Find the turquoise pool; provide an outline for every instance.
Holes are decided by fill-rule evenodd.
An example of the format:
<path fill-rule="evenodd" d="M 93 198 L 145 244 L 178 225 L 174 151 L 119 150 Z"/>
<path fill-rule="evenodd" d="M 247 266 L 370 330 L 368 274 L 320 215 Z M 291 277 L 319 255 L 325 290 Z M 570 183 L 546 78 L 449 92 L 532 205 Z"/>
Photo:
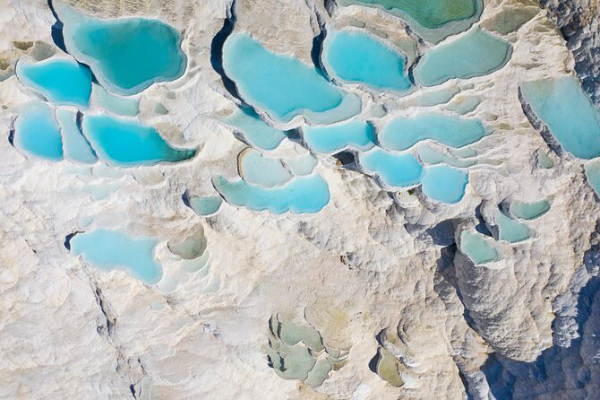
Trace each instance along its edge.
<path fill-rule="evenodd" d="M 171 81 L 181 76 L 186 68 L 187 59 L 181 49 L 181 37 L 178 31 L 158 19 L 130 18 L 109 19 L 105 20 L 92 18 L 79 13 L 64 3 L 57 3 L 53 7 L 64 26 L 63 31 L 65 44 L 70 53 L 78 60 L 90 66 L 99 82 L 107 89 L 118 94 L 129 95 L 141 92 L 155 82 Z"/>
<path fill-rule="evenodd" d="M 21 60 L 16 64 L 16 73 L 19 80 L 24 84 L 34 89 L 44 96 L 48 100 L 58 105 L 72 105 L 85 108 L 88 108 L 91 91 L 92 79 L 92 75 L 89 69 L 73 60 L 62 58 L 50 58 L 41 62 L 34 63 Z"/>
<path fill-rule="evenodd" d="M 502 211 L 498 210 L 495 216 L 495 222 L 498 229 L 498 239 L 511 243 L 516 243 L 531 239 L 532 232 L 526 225 L 511 218 L 504 214 Z"/>
<path fill-rule="evenodd" d="M 67 109 L 58 109 L 56 112 L 56 116 L 62 133 L 62 137 L 64 148 L 65 157 L 69 160 L 77 161 L 82 163 L 91 164 L 97 162 L 97 157 L 77 125 L 77 113 Z"/>
<path fill-rule="evenodd" d="M 489 74 L 503 67 L 509 60 L 512 54 L 512 46 L 503 40 L 478 28 L 474 28 L 468 33 L 449 43 L 434 47 L 425 54 L 415 68 L 414 73 L 415 81 L 424 86 L 434 86 L 456 78 L 465 79 Z"/>
<path fill-rule="evenodd" d="M 582 88 L 577 78 L 570 76 L 532 81 L 523 83 L 520 88 L 522 96 L 529 104 L 534 112 L 548 127 L 551 133 L 566 151 L 578 158 L 585 159 L 591 159 L 600 156 L 600 114 Z"/>
<path fill-rule="evenodd" d="M 404 55 L 367 33 L 354 30 L 342 30 L 329 33 L 324 43 L 323 54 L 323 60 L 326 67 L 333 76 L 344 82 L 363 84 L 372 88 L 391 91 L 399 93 L 405 93 L 411 89 L 412 85 L 405 72 L 406 66 L 406 60 Z"/>
<path fill-rule="evenodd" d="M 115 95 L 109 92 L 101 86 L 93 84 L 92 93 L 92 102 L 96 104 L 99 107 L 112 113 L 125 116 L 136 116 L 139 112 L 139 99 L 134 97 L 124 97 Z"/>
<path fill-rule="evenodd" d="M 286 55 L 276 54 L 268 50 L 264 46 L 247 34 L 231 34 L 224 45 L 223 64 L 225 72 L 236 84 L 239 92 L 249 103 L 265 110 L 274 118 L 285 123 L 298 115 L 303 115 L 312 123 L 332 123 L 346 119 L 360 112 L 361 104 L 360 99 L 355 95 L 347 94 L 327 81 L 314 67 L 304 63 L 298 59 Z"/>
<path fill-rule="evenodd" d="M 328 154 L 333 154 L 350 148 L 361 151 L 365 151 L 371 149 L 375 144 L 376 138 L 374 126 L 370 122 L 355 120 L 351 121 L 329 126 L 322 126 L 312 127 L 307 125 L 303 127 L 303 138 L 307 145 L 316 152 Z"/>
<path fill-rule="evenodd" d="M 272 127 L 263 121 L 253 109 L 249 108 L 240 108 L 229 117 L 223 119 L 222 122 L 240 131 L 248 143 L 254 147 L 266 150 L 273 150 L 281 143 L 286 136 L 285 132 Z"/>
<path fill-rule="evenodd" d="M 498 251 L 493 245 L 489 243 L 489 240 L 485 239 L 482 235 L 468 232 L 461 232 L 460 248 L 462 252 L 472 260 L 475 265 L 481 265 L 499 261 L 500 257 Z"/>
<path fill-rule="evenodd" d="M 509 213 L 513 215 L 514 217 L 526 220 L 531 220 L 539 218 L 550 210 L 550 203 L 545 200 L 534 202 L 529 203 L 516 201 L 509 204 Z"/>
<path fill-rule="evenodd" d="M 477 119 L 460 118 L 443 114 L 421 114 L 414 117 L 404 118 L 400 117 L 393 120 L 385 127 L 379 138 L 382 147 L 394 150 L 407 150 L 420 141 L 430 139 L 452 147 L 461 147 L 476 142 L 485 136 L 486 131 L 481 122 Z"/>
<path fill-rule="evenodd" d="M 428 167 L 422 180 L 422 189 L 424 194 L 428 197 L 434 200 L 449 204 L 454 204 L 460 202 L 464 196 L 466 187 L 468 183 L 468 173 L 445 165 Z"/>
<path fill-rule="evenodd" d="M 162 162 L 180 162 L 191 158 L 196 154 L 194 149 L 176 149 L 169 146 L 154 128 L 146 126 L 134 121 L 112 117 L 105 114 L 84 116 L 82 125 L 84 134 L 90 142 L 100 159 L 119 165 L 128 167 L 142 165 L 152 165 Z"/>
<path fill-rule="evenodd" d="M 385 185 L 394 188 L 404 188 L 413 186 L 420 183 L 423 175 L 423 167 L 413 155 L 409 154 L 397 154 L 388 152 L 379 148 L 374 148 L 366 152 L 359 154 L 359 163 L 364 172 L 377 175 Z"/>
<path fill-rule="evenodd" d="M 157 243 L 156 239 L 145 237 L 132 237 L 123 231 L 98 229 L 93 231 L 77 234 L 70 240 L 70 250 L 72 254 L 82 256 L 85 261 L 101 271 L 108 271 L 116 269 L 123 269 L 137 279 L 148 285 L 156 284 L 162 277 L 162 267 L 154 257 L 154 250 Z"/>
<path fill-rule="evenodd" d="M 276 186 L 281 186 L 292 179 L 291 173 L 285 168 L 280 159 L 266 157 L 257 151 L 250 148 L 247 148 L 239 154 L 238 162 L 239 176 L 249 183 L 269 188 Z"/>
<path fill-rule="evenodd" d="M 61 133 L 59 127 L 55 118 L 53 109 L 43 102 L 39 101 L 34 101 L 22 106 L 19 110 L 19 115 L 15 124 L 15 135 L 14 140 L 16 146 L 26 152 L 35 156 L 54 161 L 63 159 L 63 153 Z"/>
<path fill-rule="evenodd" d="M 217 196 L 207 196 L 203 197 L 193 197 L 189 199 L 190 208 L 197 214 L 200 216 L 209 216 L 215 214 L 220 208 L 222 204 L 222 199 Z"/>
<path fill-rule="evenodd" d="M 320 175 L 315 174 L 304 177 L 297 177 L 284 185 L 273 188 L 266 188 L 250 184 L 243 180 L 229 180 L 220 176 L 213 179 L 214 186 L 227 202 L 238 207 L 244 207 L 256 211 L 267 210 L 275 214 L 290 212 L 297 214 L 310 213 L 317 213 L 329 203 L 330 197 L 328 185 Z"/>

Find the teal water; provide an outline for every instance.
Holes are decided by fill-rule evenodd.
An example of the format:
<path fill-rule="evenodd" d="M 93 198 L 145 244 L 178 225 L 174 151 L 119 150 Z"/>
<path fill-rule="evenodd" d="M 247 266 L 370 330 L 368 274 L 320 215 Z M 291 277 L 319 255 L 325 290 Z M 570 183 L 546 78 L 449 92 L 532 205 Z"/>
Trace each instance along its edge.
<path fill-rule="evenodd" d="M 417 99 L 417 105 L 424 107 L 428 107 L 440 104 L 444 104 L 451 100 L 454 96 L 460 92 L 459 88 L 455 86 L 452 87 L 422 94 Z"/>
<path fill-rule="evenodd" d="M 460 168 L 466 168 L 474 165 L 477 163 L 476 160 L 470 159 L 462 159 L 449 155 L 421 143 L 418 148 L 417 153 L 421 162 L 425 164 L 433 165 L 444 164 L 455 167 Z"/>
<path fill-rule="evenodd" d="M 590 186 L 591 186 L 598 196 L 600 196 L 600 163 L 596 162 L 585 165 L 584 169 L 586 178 Z"/>
<path fill-rule="evenodd" d="M 232 115 L 221 120 L 226 124 L 236 129 L 240 130 L 247 142 L 254 147 L 266 150 L 274 150 L 282 141 L 286 137 L 285 132 L 271 127 L 260 118 L 252 108 L 240 108 Z"/>
<path fill-rule="evenodd" d="M 468 232 L 465 231 L 461 233 L 460 247 L 462 252 L 470 258 L 476 265 L 480 265 L 498 261 L 500 258 L 497 250 L 481 235 Z"/>
<path fill-rule="evenodd" d="M 91 90 L 92 75 L 89 69 L 73 60 L 61 58 L 51 58 L 41 62 L 33 63 L 19 61 L 16 66 L 16 73 L 19 80 L 24 84 L 36 90 L 51 102 L 60 105 L 73 105 L 88 108 Z"/>
<path fill-rule="evenodd" d="M 414 117 L 404 118 L 396 118 L 385 127 L 379 138 L 382 147 L 397 150 L 407 150 L 420 141 L 430 139 L 452 147 L 461 147 L 475 142 L 481 139 L 486 133 L 485 129 L 480 121 L 476 119 L 461 118 L 442 114 L 421 114 Z"/>
<path fill-rule="evenodd" d="M 185 69 L 187 60 L 180 47 L 181 39 L 179 32 L 158 19 L 130 18 L 108 19 L 104 20 L 92 18 L 79 13 L 63 3 L 58 3 L 53 6 L 64 25 L 63 32 L 65 44 L 70 53 L 78 60 L 90 66 L 99 82 L 107 89 L 118 94 L 129 95 L 141 92 L 155 82 L 171 81 L 181 76 Z"/>
<path fill-rule="evenodd" d="M 33 101 L 20 108 L 18 117 L 15 124 L 15 145 L 30 154 L 53 161 L 57 161 L 63 159 L 63 154 L 61 134 L 54 115 L 52 108 L 40 101 Z"/>
<path fill-rule="evenodd" d="M 550 202 L 544 200 L 530 203 L 514 201 L 509 206 L 509 212 L 514 216 L 521 219 L 527 220 L 531 220 L 536 219 L 543 215 L 550 210 Z"/>
<path fill-rule="evenodd" d="M 298 115 L 303 115 L 313 123 L 331 123 L 346 119 L 360 112 L 361 102 L 355 95 L 345 93 L 331 84 L 312 67 L 295 58 L 285 55 L 272 53 L 261 44 L 246 34 L 233 34 L 225 42 L 223 52 L 223 67 L 228 76 L 236 83 L 239 93 L 251 104 L 266 110 L 274 118 L 280 121 L 287 122 Z"/>
<path fill-rule="evenodd" d="M 272 213 L 279 214 L 290 212 L 297 214 L 318 212 L 329 203 L 330 197 L 328 185 L 321 176 L 316 174 L 305 177 L 296 177 L 285 185 L 273 188 L 265 188 L 250 184 L 243 180 L 232 181 L 220 176 L 214 178 L 213 183 L 215 187 L 228 203 L 238 207 L 245 207 L 255 211 L 267 210 Z"/>
<path fill-rule="evenodd" d="M 373 148 L 367 152 L 359 154 L 359 160 L 360 166 L 367 172 L 377 174 L 382 181 L 388 186 L 398 188 L 405 188 L 419 184 L 423 175 L 423 167 L 413 155 L 409 154 L 396 154 L 388 152 L 379 148 Z"/>
<path fill-rule="evenodd" d="M 284 163 L 292 174 L 296 176 L 302 176 L 311 174 L 318 163 L 318 160 L 309 153 L 304 155 L 296 158 L 284 158 Z"/>
<path fill-rule="evenodd" d="M 368 122 L 356 120 L 351 121 L 335 125 L 318 127 L 307 126 L 303 127 L 303 139 L 310 148 L 317 152 L 328 154 L 333 154 L 350 148 L 361 151 L 365 151 L 371 149 L 375 144 L 375 130 L 372 124 Z"/>
<path fill-rule="evenodd" d="M 449 43 L 434 47 L 425 54 L 414 70 L 415 81 L 424 86 L 434 86 L 455 78 L 465 79 L 489 74 L 503 67 L 511 57 L 512 51 L 511 45 L 503 40 L 483 31 L 479 28 L 475 28 L 463 36 Z"/>
<path fill-rule="evenodd" d="M 215 196 L 209 196 L 205 197 L 193 197 L 189 199 L 190 206 L 194 212 L 200 216 L 207 216 L 215 214 L 220 208 L 222 204 L 222 198 Z"/>
<path fill-rule="evenodd" d="M 534 112 L 548 127 L 552 134 L 566 151 L 578 158 L 585 159 L 590 159 L 600 156 L 600 112 L 594 106 L 592 102 L 583 90 L 577 78 L 569 76 L 553 79 L 545 79 L 523 83 L 520 88 L 522 96 L 529 104 Z"/>
<path fill-rule="evenodd" d="M 352 83 L 361 83 L 373 88 L 401 92 L 406 92 L 413 86 L 405 73 L 405 56 L 367 33 L 350 30 L 342 31 L 332 32 L 328 35 L 324 45 L 323 53 L 326 66 L 332 75 L 341 80 Z"/>
<path fill-rule="evenodd" d="M 81 162 L 81 163 L 92 164 L 96 162 L 97 158 L 93 150 L 83 135 L 76 123 L 77 113 L 67 109 L 57 109 L 56 116 L 61 130 L 64 149 L 65 157 L 70 160 Z"/>
<path fill-rule="evenodd" d="M 139 112 L 139 99 L 134 97 L 124 97 L 115 95 L 98 85 L 93 85 L 92 96 L 92 101 L 99 107 L 112 113 L 125 116 L 136 116 Z"/>
<path fill-rule="evenodd" d="M 70 240 L 71 252 L 75 255 L 81 255 L 85 261 L 101 271 L 108 271 L 116 269 L 124 269 L 131 275 L 146 284 L 151 285 L 157 283 L 162 278 L 162 267 L 154 257 L 154 250 L 157 243 L 156 239 L 144 237 L 135 238 L 124 232 L 113 230 L 98 229 L 90 232 L 79 233 Z"/>
<path fill-rule="evenodd" d="M 130 120 L 120 119 L 103 114 L 97 115 L 86 115 L 83 119 L 83 132 L 90 142 L 100 159 L 105 160 L 123 166 L 153 165 L 162 162 L 177 162 L 186 160 L 195 156 L 195 150 L 189 149 L 176 149 L 169 146 L 155 129 Z"/>
<path fill-rule="evenodd" d="M 247 147 L 239 156 L 238 163 L 239 175 L 246 181 L 250 183 L 269 188 L 282 185 L 291 180 L 293 175 L 285 168 L 280 159 L 264 157 L 261 153 Z"/>
<path fill-rule="evenodd" d="M 468 173 L 445 165 L 441 165 L 427 168 L 424 176 L 422 180 L 422 188 L 425 195 L 430 198 L 444 203 L 453 204 L 457 203 L 464 197 L 466 186 L 468 182 Z"/>
<path fill-rule="evenodd" d="M 527 240 L 531 237 L 532 231 L 525 225 L 505 215 L 502 211 L 498 210 L 495 216 L 495 222 L 498 228 L 498 239 L 506 241 L 510 243 L 518 243 Z"/>
<path fill-rule="evenodd" d="M 480 105 L 481 101 L 479 97 L 475 96 L 470 96 L 466 97 L 457 99 L 444 108 L 447 110 L 462 115 L 466 114 L 476 109 Z"/>

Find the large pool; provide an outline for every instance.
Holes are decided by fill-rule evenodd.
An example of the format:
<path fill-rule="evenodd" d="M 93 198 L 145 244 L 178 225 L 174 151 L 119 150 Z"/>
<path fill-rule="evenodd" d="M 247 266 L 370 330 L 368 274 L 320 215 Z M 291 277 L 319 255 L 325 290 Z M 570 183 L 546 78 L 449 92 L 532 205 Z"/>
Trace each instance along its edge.
<path fill-rule="evenodd" d="M 19 115 L 15 123 L 14 144 L 25 152 L 48 160 L 57 161 L 63 159 L 63 152 L 61 134 L 59 127 L 55 118 L 53 109 L 49 107 L 46 103 L 39 101 L 34 101 L 22 106 L 19 110 Z"/>
<path fill-rule="evenodd" d="M 348 149 L 353 149 L 361 151 L 365 151 L 371 149 L 375 144 L 376 139 L 375 130 L 371 122 L 356 120 L 351 121 L 329 126 L 319 126 L 313 127 L 308 125 L 303 127 L 303 138 L 308 147 L 319 153 L 331 154 Z"/>

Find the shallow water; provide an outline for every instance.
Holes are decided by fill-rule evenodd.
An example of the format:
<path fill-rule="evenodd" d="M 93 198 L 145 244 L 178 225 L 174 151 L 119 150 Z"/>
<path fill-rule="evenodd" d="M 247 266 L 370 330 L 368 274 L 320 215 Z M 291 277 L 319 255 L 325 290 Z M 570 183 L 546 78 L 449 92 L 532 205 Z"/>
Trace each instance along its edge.
<path fill-rule="evenodd" d="M 424 107 L 428 107 L 440 104 L 444 104 L 451 100 L 454 96 L 460 92 L 459 88 L 455 86 L 448 88 L 425 93 L 421 94 L 417 99 L 417 105 Z"/>
<path fill-rule="evenodd" d="M 600 112 L 594 106 L 592 102 L 583 90 L 577 78 L 570 76 L 532 81 L 523 83 L 520 88 L 523 97 L 529 104 L 534 112 L 548 127 L 552 134 L 566 151 L 578 158 L 585 159 L 590 159 L 600 156 Z"/>
<path fill-rule="evenodd" d="M 180 47 L 181 41 L 180 34 L 172 27 L 157 19 L 131 18 L 108 19 L 104 20 L 92 18 L 79 13 L 63 3 L 59 3 L 53 6 L 64 25 L 63 32 L 66 47 L 75 58 L 90 66 L 99 82 L 107 89 L 118 94 L 129 95 L 141 92 L 155 82 L 171 81 L 181 76 L 185 69 L 187 60 Z"/>
<path fill-rule="evenodd" d="M 19 115 L 15 124 L 15 136 L 14 140 L 17 147 L 32 155 L 54 161 L 62 160 L 63 156 L 62 140 L 60 131 L 52 108 L 40 101 L 34 101 L 22 106 L 19 110 Z"/>
<path fill-rule="evenodd" d="M 468 232 L 461 232 L 461 241 L 460 245 L 461 251 L 471 259 L 476 265 L 480 265 L 498 261 L 500 258 L 497 250 L 481 235 Z"/>
<path fill-rule="evenodd" d="M 461 159 L 449 154 L 446 154 L 440 151 L 425 144 L 420 144 L 417 151 L 418 156 L 422 163 L 432 165 L 445 164 L 453 167 L 462 168 L 466 168 L 474 165 L 477 163 L 476 160 L 470 159 Z"/>
<path fill-rule="evenodd" d="M 88 164 L 92 164 L 96 162 L 97 158 L 95 153 L 83 135 L 76 122 L 77 113 L 67 109 L 58 109 L 56 112 L 56 116 L 61 130 L 65 156 L 68 159 Z"/>
<path fill-rule="evenodd" d="M 530 203 L 514 201 L 509 206 L 509 212 L 514 216 L 521 219 L 527 220 L 531 220 L 536 219 L 548 212 L 550 208 L 550 202 L 544 200 Z"/>
<path fill-rule="evenodd" d="M 394 150 L 407 150 L 420 141 L 428 139 L 431 139 L 452 147 L 461 147 L 476 142 L 486 135 L 485 129 L 480 121 L 476 119 L 461 118 L 442 114 L 420 114 L 415 117 L 403 118 L 396 118 L 385 127 L 379 138 L 382 147 Z"/>
<path fill-rule="evenodd" d="M 235 113 L 228 117 L 223 119 L 222 122 L 236 129 L 240 130 L 247 142 L 254 147 L 266 150 L 273 150 L 281 143 L 286 136 L 285 132 L 272 127 L 263 121 L 253 109 L 249 108 L 239 108 Z"/>
<path fill-rule="evenodd" d="M 584 169 L 586 178 L 590 186 L 591 186 L 598 196 L 600 196 L 600 163 L 596 162 L 585 165 Z"/>
<path fill-rule="evenodd" d="M 276 214 L 282 214 L 288 212 L 299 214 L 304 213 L 317 213 L 329 203 L 330 195 L 328 186 L 321 176 L 316 174 L 305 177 L 297 177 L 282 186 L 272 188 L 268 188 L 252 185 L 243 180 L 229 180 L 220 176 L 214 178 L 213 183 L 215 187 L 228 203 L 238 207 L 245 207 L 255 211 L 267 210 Z"/>
<path fill-rule="evenodd" d="M 332 75 L 342 81 L 363 84 L 369 87 L 402 93 L 408 91 L 412 85 L 405 73 L 405 56 L 366 32 L 361 32 L 353 30 L 345 30 L 329 33 L 324 44 L 323 57 L 326 67 Z"/>
<path fill-rule="evenodd" d="M 371 149 L 375 144 L 375 130 L 372 124 L 369 122 L 353 120 L 348 122 L 327 126 L 314 127 L 308 126 L 303 127 L 303 136 L 304 140 L 309 147 L 317 152 L 328 154 L 333 154 L 350 148 L 361 151 L 365 151 Z"/>
<path fill-rule="evenodd" d="M 510 44 L 495 36 L 485 32 L 477 27 L 466 34 L 451 42 L 433 48 L 426 53 L 417 65 L 414 71 L 414 75 L 416 82 L 424 86 L 434 86 L 455 78 L 466 79 L 489 74 L 503 67 L 508 61 L 512 53 L 512 48 Z"/>
<path fill-rule="evenodd" d="M 246 34 L 232 34 L 224 44 L 223 64 L 225 72 L 235 82 L 240 93 L 249 103 L 265 110 L 274 118 L 285 123 L 298 115 L 303 115 L 313 123 L 332 123 L 351 117 L 360 111 L 361 103 L 357 96 L 345 93 L 325 80 L 323 76 L 317 72 L 315 68 L 304 63 L 298 59 L 286 55 L 276 54 L 268 50 L 261 44 Z"/>
<path fill-rule="evenodd" d="M 186 150 L 171 148 L 154 128 L 129 120 L 112 117 L 104 114 L 98 115 L 85 115 L 83 121 L 83 130 L 84 134 L 90 142 L 100 159 L 122 166 L 152 165 L 162 162 L 176 162 L 186 160 L 195 155 L 195 150 L 190 149 Z"/>
<path fill-rule="evenodd" d="M 428 197 L 434 200 L 449 204 L 454 204 L 459 202 L 464 197 L 469 178 L 468 173 L 445 165 L 428 167 L 422 180 L 422 185 L 423 193 Z"/>
<path fill-rule="evenodd" d="M 222 198 L 215 196 L 208 196 L 204 197 L 193 197 L 189 199 L 190 206 L 194 212 L 200 216 L 207 216 L 215 214 L 220 208 L 222 203 Z"/>
<path fill-rule="evenodd" d="M 498 239 L 506 241 L 510 243 L 516 243 L 524 241 L 530 238 L 532 233 L 528 227 L 522 223 L 514 220 L 507 216 L 502 211 L 498 210 L 495 216 L 495 222 L 498 227 Z"/>
<path fill-rule="evenodd" d="M 98 85 L 93 85 L 92 94 L 92 100 L 97 106 L 115 114 L 127 116 L 136 116 L 139 112 L 139 99 L 134 97 L 124 97 L 115 95 Z"/>
<path fill-rule="evenodd" d="M 293 158 L 284 158 L 284 163 L 292 174 L 296 176 L 302 176 L 311 174 L 314 170 L 318 163 L 317 159 L 309 153 L 302 156 Z"/>
<path fill-rule="evenodd" d="M 480 105 L 481 101 L 479 97 L 475 96 L 470 96 L 457 99 L 445 107 L 446 110 L 454 112 L 461 115 L 467 114 L 476 109 Z"/>
<path fill-rule="evenodd" d="M 58 105 L 71 105 L 88 108 L 91 90 L 92 75 L 89 69 L 73 60 L 62 58 L 51 58 L 41 62 L 32 63 L 21 60 L 17 63 L 16 72 L 18 79 L 24 84 L 34 89 L 44 96 L 48 100 Z"/>
<path fill-rule="evenodd" d="M 265 157 L 257 151 L 250 148 L 247 148 L 240 153 L 238 163 L 239 175 L 246 181 L 250 183 L 269 188 L 282 185 L 291 180 L 293 175 L 285 168 L 280 159 Z"/>
<path fill-rule="evenodd" d="M 419 184 L 423 175 L 423 167 L 412 154 L 396 154 L 388 152 L 379 148 L 373 148 L 367 152 L 359 154 L 359 158 L 360 166 L 367 172 L 377 175 L 385 185 L 396 188 L 405 188 Z"/>
<path fill-rule="evenodd" d="M 75 255 L 81 255 L 85 261 L 101 271 L 108 271 L 116 269 L 123 269 L 137 279 L 149 285 L 157 283 L 162 278 L 162 267 L 154 257 L 154 250 L 157 243 L 156 239 L 145 237 L 133 237 L 123 231 L 98 229 L 93 231 L 78 234 L 70 240 L 70 252 Z"/>

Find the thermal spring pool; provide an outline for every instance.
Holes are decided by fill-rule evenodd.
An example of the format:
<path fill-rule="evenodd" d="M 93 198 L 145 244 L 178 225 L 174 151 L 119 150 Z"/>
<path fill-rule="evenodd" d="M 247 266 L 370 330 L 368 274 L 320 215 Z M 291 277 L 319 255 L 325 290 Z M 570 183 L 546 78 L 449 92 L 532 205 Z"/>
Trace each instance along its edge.
<path fill-rule="evenodd" d="M 423 167 L 412 154 L 397 154 L 385 151 L 379 148 L 374 148 L 364 153 L 359 154 L 359 163 L 361 168 L 367 173 L 376 174 L 386 186 L 396 188 L 406 188 L 419 184 L 423 175 Z"/>
<path fill-rule="evenodd" d="M 77 113 L 67 109 L 58 109 L 56 112 L 56 116 L 61 130 L 65 156 L 67 159 L 83 163 L 90 164 L 95 163 L 97 160 L 95 153 L 83 135 L 77 124 Z"/>
<path fill-rule="evenodd" d="M 591 159 L 600 156 L 600 113 L 594 106 L 591 100 L 584 92 L 577 78 L 569 76 L 559 78 L 538 80 L 522 83 L 520 88 L 523 99 L 530 105 L 532 110 L 548 127 L 551 133 L 565 150 L 580 159 Z"/>
<path fill-rule="evenodd" d="M 153 165 L 162 162 L 177 162 L 186 160 L 195 156 L 195 149 L 176 149 L 169 146 L 155 129 L 130 120 L 115 118 L 105 114 L 84 116 L 82 125 L 84 134 L 90 142 L 99 157 L 103 160 L 122 166 Z"/>
<path fill-rule="evenodd" d="M 406 63 L 404 55 L 367 33 L 354 30 L 342 30 L 329 33 L 324 44 L 323 55 L 323 60 L 328 71 L 338 79 L 345 82 L 363 84 L 374 89 L 387 90 L 399 93 L 404 93 L 411 89 L 412 85 L 405 73 Z"/>
<path fill-rule="evenodd" d="M 498 228 L 497 239 L 512 243 L 516 243 L 524 241 L 530 238 L 533 232 L 524 224 L 513 219 L 506 215 L 500 210 L 498 210 L 495 216 L 495 223 Z"/>
<path fill-rule="evenodd" d="M 292 179 L 291 173 L 285 168 L 280 159 L 266 157 L 257 151 L 250 148 L 246 148 L 238 155 L 238 171 L 240 176 L 246 181 L 250 183 L 265 187 L 269 187 L 279 186 L 284 184 Z"/>
<path fill-rule="evenodd" d="M 122 231 L 99 229 L 93 231 L 77 234 L 69 241 L 71 254 L 82 256 L 85 261 L 101 271 L 108 271 L 116 269 L 123 269 L 137 279 L 148 285 L 157 283 L 162 278 L 162 268 L 154 257 L 154 250 L 157 243 L 156 239 L 145 237 L 133 237 Z"/>
<path fill-rule="evenodd" d="M 16 121 L 14 131 L 14 144 L 25 152 L 48 160 L 57 161 L 63 159 L 63 153 L 61 133 L 54 115 L 53 109 L 42 101 L 33 101 L 21 107 L 19 111 L 19 116 Z"/>
<path fill-rule="evenodd" d="M 303 138 L 308 147 L 319 153 L 329 154 L 333 154 L 350 148 L 361 151 L 365 151 L 371 149 L 375 144 L 375 129 L 371 123 L 364 121 L 355 120 L 328 126 L 311 127 L 307 125 L 303 127 Z"/>
<path fill-rule="evenodd" d="M 193 211 L 200 216 L 209 216 L 215 214 L 220 208 L 223 202 L 221 198 L 216 196 L 208 196 L 204 197 L 191 197 L 189 200 L 189 204 Z"/>
<path fill-rule="evenodd" d="M 17 77 L 22 83 L 38 92 L 51 102 L 62 105 L 72 105 L 87 108 L 89 103 L 92 81 L 92 75 L 89 69 L 73 60 L 64 58 L 51 58 L 40 62 L 34 63 L 21 60 L 17 63 L 16 70 Z"/>
<path fill-rule="evenodd" d="M 480 234 L 465 231 L 461 233 L 460 248 L 461 251 L 472 260 L 475 265 L 481 265 L 499 261 L 500 258 L 497 250 L 490 242 L 490 241 Z"/>
<path fill-rule="evenodd" d="M 115 95 L 109 92 L 101 86 L 93 84 L 92 93 L 92 101 L 98 106 L 112 113 L 127 116 L 136 116 L 139 112 L 139 99 L 134 97 L 124 97 Z"/>
<path fill-rule="evenodd" d="M 355 94 L 348 94 L 331 84 L 311 65 L 306 64 L 298 59 L 285 55 L 273 53 L 247 34 L 232 34 L 224 44 L 223 66 L 226 73 L 236 84 L 240 95 L 250 103 L 265 110 L 274 118 L 283 122 L 288 122 L 297 115 L 302 115 L 314 123 L 332 123 L 346 119 L 360 112 L 361 101 Z"/>
<path fill-rule="evenodd" d="M 464 196 L 466 187 L 468 183 L 468 173 L 454 168 L 443 165 L 428 167 L 422 180 L 422 189 L 424 194 L 431 199 L 450 204 L 458 203 Z"/>
<path fill-rule="evenodd" d="M 540 201 L 534 202 L 529 203 L 516 201 L 509 204 L 509 213 L 515 217 L 525 220 L 531 220 L 539 218 L 550 210 L 550 202 L 544 200 Z"/>
<path fill-rule="evenodd" d="M 231 116 L 221 119 L 223 123 L 230 126 L 239 131 L 243 134 L 245 140 L 254 147 L 266 150 L 273 150 L 279 145 L 286 136 L 285 132 L 274 128 L 264 122 L 252 108 L 247 107 L 237 109 Z"/>

